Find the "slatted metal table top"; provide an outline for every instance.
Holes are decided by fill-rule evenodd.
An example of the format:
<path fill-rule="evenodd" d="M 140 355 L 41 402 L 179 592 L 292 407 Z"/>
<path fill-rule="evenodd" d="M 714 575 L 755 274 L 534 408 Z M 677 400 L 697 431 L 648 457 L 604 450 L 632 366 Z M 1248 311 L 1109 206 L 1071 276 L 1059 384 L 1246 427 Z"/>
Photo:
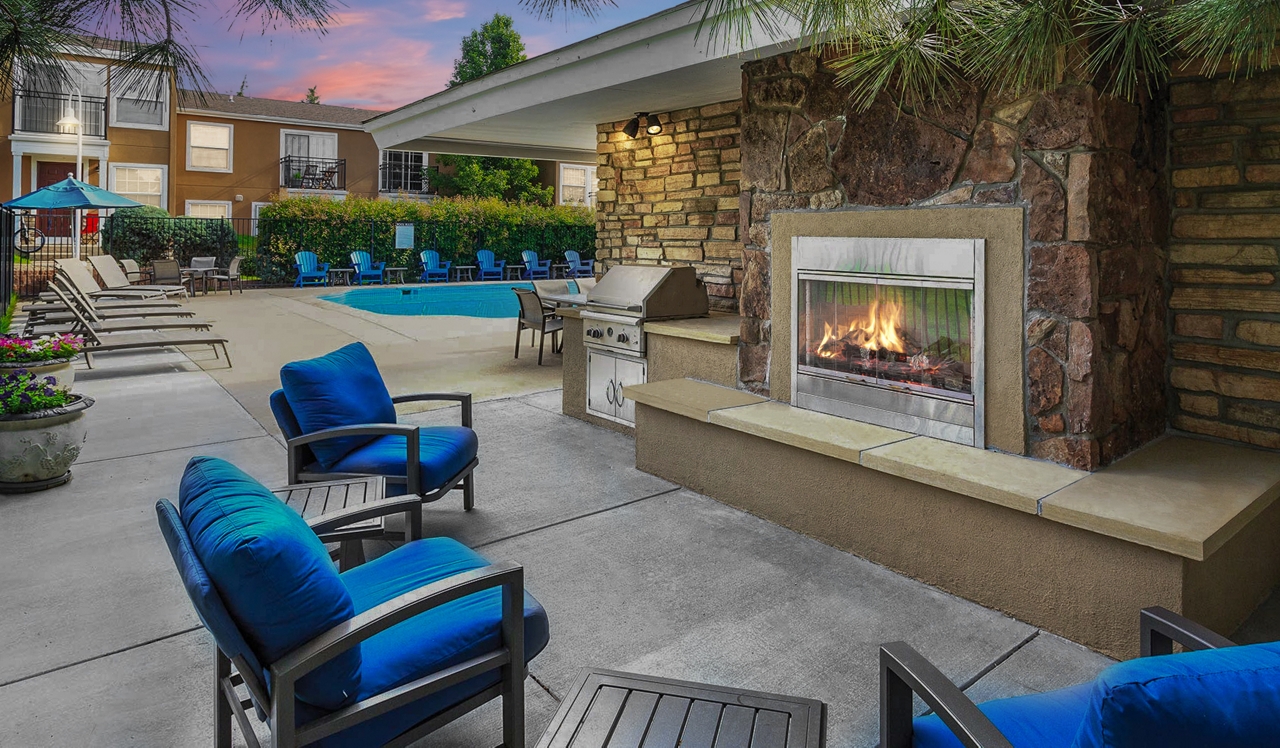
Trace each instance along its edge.
<path fill-rule="evenodd" d="M 613 671 L 584 669 L 537 745 L 541 748 L 818 748 L 825 744 L 825 706 L 822 701 Z"/>
<path fill-rule="evenodd" d="M 385 479 L 381 476 L 369 476 L 342 480 L 299 484 L 273 489 L 273 493 L 306 520 L 310 522 L 332 513 L 357 507 L 385 498 Z M 383 525 L 381 516 L 346 525 L 338 530 L 324 534 L 322 538 L 329 542 L 360 537 L 376 537 L 382 535 Z"/>

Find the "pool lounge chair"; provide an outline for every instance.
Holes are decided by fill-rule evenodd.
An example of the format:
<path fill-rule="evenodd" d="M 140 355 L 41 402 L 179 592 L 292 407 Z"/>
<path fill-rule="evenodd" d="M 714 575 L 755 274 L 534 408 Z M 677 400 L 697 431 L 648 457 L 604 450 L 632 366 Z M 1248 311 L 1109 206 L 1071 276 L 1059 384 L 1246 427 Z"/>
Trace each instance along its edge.
<path fill-rule="evenodd" d="M 189 297 L 187 286 L 180 284 L 171 284 L 157 283 L 142 285 L 132 285 L 114 257 L 110 255 L 99 255 L 88 258 L 97 272 L 103 283 L 109 290 L 134 288 L 151 290 L 162 293 L 167 296 L 178 295 L 184 298 Z M 157 271 L 155 275 L 157 279 L 161 276 Z"/>
<path fill-rule="evenodd" d="M 83 351 L 87 367 L 93 368 L 93 355 L 97 353 L 183 346 L 206 345 L 211 346 L 217 358 L 219 346 L 226 359 L 228 367 L 232 366 L 225 338 L 213 332 L 193 330 L 174 331 L 122 332 L 101 333 L 95 330 L 89 320 L 71 301 L 60 288 L 55 286 L 51 290 L 70 310 L 80 324 L 85 343 Z"/>
<path fill-rule="evenodd" d="M 68 258 L 60 258 L 55 261 L 58 269 L 84 294 L 95 300 L 104 299 L 116 299 L 136 301 L 151 300 L 151 301 L 167 299 L 165 293 L 143 287 L 135 287 L 106 289 L 101 286 L 91 271 L 86 268 L 82 261 Z M 40 295 L 43 301 L 54 302 L 59 301 L 49 292 Z"/>
<path fill-rule="evenodd" d="M 585 278 L 594 277 L 594 261 L 590 259 L 585 260 L 581 259 L 580 253 L 574 250 L 569 250 L 564 252 L 565 259 L 568 265 L 567 276 L 571 278 Z"/>
<path fill-rule="evenodd" d="M 317 255 L 313 252 L 307 251 L 302 251 L 294 254 L 294 267 L 297 273 L 294 286 L 299 288 L 312 285 L 328 286 L 328 275 L 330 267 L 329 263 L 320 262 Z"/>
<path fill-rule="evenodd" d="M 479 273 L 478 280 L 482 281 L 491 280 L 503 280 L 505 268 L 506 260 L 496 260 L 493 251 L 486 249 L 477 250 L 476 257 L 477 266 Z"/>
<path fill-rule="evenodd" d="M 105 319 L 150 316 L 194 316 L 194 312 L 179 302 L 166 300 L 112 300 L 90 299 L 59 269 L 55 274 L 55 279 L 60 281 L 65 292 L 83 308 L 87 306 L 99 317 Z M 50 290 L 40 295 L 47 300 L 24 305 L 23 310 L 31 319 L 69 322 L 73 319 L 66 305 Z"/>
<path fill-rule="evenodd" d="M 384 274 L 385 262 L 374 262 L 368 251 L 354 251 L 349 254 L 357 285 L 364 285 L 366 279 L 371 283 L 384 284 Z"/>
<path fill-rule="evenodd" d="M 105 319 L 97 315 L 95 310 L 76 295 L 71 286 L 56 276 L 50 283 L 51 289 L 64 294 L 63 299 L 75 308 L 54 318 L 44 317 L 28 317 L 23 329 L 24 335 L 59 334 L 63 333 L 80 334 L 86 333 L 85 324 L 94 331 L 102 333 L 174 329 L 189 329 L 210 330 L 212 325 L 209 321 L 189 316 L 147 315 L 133 317 Z"/>
<path fill-rule="evenodd" d="M 520 254 L 524 263 L 524 269 L 521 274 L 522 279 L 529 280 L 550 280 L 550 272 L 551 260 L 540 260 L 537 252 L 530 250 L 525 250 Z"/>
<path fill-rule="evenodd" d="M 433 250 L 423 250 L 420 254 L 420 259 L 423 270 L 420 280 L 426 283 L 437 281 L 448 282 L 452 261 L 441 261 L 439 253 Z"/>

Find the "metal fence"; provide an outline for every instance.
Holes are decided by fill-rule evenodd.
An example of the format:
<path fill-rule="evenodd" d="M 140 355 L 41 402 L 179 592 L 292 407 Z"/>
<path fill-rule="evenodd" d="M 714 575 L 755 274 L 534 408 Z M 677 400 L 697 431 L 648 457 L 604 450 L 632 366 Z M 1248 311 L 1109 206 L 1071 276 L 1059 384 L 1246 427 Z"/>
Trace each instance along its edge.
<path fill-rule="evenodd" d="M 534 250 L 544 259 L 562 261 L 565 250 L 577 250 L 584 257 L 594 256 L 595 226 L 564 224 L 468 224 L 434 221 L 398 222 L 301 219 L 156 217 L 135 215 L 130 211 L 117 211 L 113 215 L 81 214 L 80 257 L 110 254 L 118 260 L 133 259 L 143 266 L 158 258 L 172 258 L 189 267 L 192 257 L 216 257 L 218 267 L 227 267 L 232 257 L 241 256 L 241 275 L 251 283 L 280 286 L 294 282 L 294 254 L 310 250 L 334 267 L 350 267 L 350 252 L 362 249 L 389 266 L 418 270 L 420 251 L 433 250 L 456 264 L 474 264 L 476 250 L 489 249 L 510 263 L 521 263 L 521 251 Z M 75 256 L 72 211 L 44 211 L 20 213 L 0 209 L 0 249 L 11 248 L 12 260 L 0 262 L 13 273 L 10 281 L 0 275 L 0 286 L 28 298 L 45 290 L 56 269 L 56 260 Z"/>

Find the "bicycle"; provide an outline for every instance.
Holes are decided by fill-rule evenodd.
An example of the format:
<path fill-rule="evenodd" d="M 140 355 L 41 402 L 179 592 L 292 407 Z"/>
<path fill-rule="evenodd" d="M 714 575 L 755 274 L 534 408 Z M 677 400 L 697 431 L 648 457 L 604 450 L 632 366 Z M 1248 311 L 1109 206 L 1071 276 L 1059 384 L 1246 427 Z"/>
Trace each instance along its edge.
<path fill-rule="evenodd" d="M 25 258 L 29 258 L 33 254 L 40 251 L 44 247 L 46 240 L 45 234 L 38 228 L 28 223 L 31 214 L 19 213 L 16 216 L 17 228 L 14 234 L 14 247 L 17 254 Z"/>

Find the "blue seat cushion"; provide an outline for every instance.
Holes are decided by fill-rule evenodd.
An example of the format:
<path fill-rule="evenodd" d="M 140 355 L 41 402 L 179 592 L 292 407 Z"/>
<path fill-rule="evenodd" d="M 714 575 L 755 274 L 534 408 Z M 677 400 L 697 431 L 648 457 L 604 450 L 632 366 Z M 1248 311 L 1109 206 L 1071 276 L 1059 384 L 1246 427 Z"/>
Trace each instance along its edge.
<path fill-rule="evenodd" d="M 1070 748 L 1088 707 L 1093 683 L 1084 684 L 1047 692 L 989 701 L 979 705 L 980 709 L 1010 741 L 1014 748 Z M 962 748 L 962 744 L 936 714 L 914 719 L 914 748 Z"/>
<path fill-rule="evenodd" d="M 357 700 L 363 700 L 500 647 L 501 588 L 494 588 L 457 600 L 414 617 L 368 639 L 363 644 L 363 661 Z M 485 558 L 450 538 L 432 538 L 409 543 L 383 556 L 342 574 L 359 613 L 430 583 L 490 564 Z M 392 711 L 372 721 L 351 728 L 316 744 L 323 747 L 380 745 L 413 726 L 499 682 L 499 672 L 492 671 Z M 550 639 L 546 612 L 533 596 L 524 594 L 525 647 L 526 662 L 541 652 Z M 296 719 L 300 725 L 324 715 L 323 711 L 300 704 Z"/>
<path fill-rule="evenodd" d="M 1079 748 L 1136 748 L 1142 745 L 1166 748 L 1239 748 L 1280 745 L 1280 642 L 1269 643 L 1130 660 L 1108 668 L 1094 683 L 1090 704 L 1074 744 Z"/>
<path fill-rule="evenodd" d="M 478 450 L 478 437 L 471 428 L 456 427 L 420 427 L 419 432 L 420 475 L 424 492 L 441 487 L 476 457 Z M 404 436 L 389 435 L 377 437 L 363 446 L 358 447 L 335 463 L 332 467 L 333 471 L 394 476 L 406 476 L 406 441 Z M 388 485 L 388 494 L 394 494 L 397 485 Z"/>
<path fill-rule="evenodd" d="M 288 363 L 281 370 L 281 383 L 288 403 L 301 430 L 305 434 L 342 426 L 395 423 L 396 413 L 390 395 L 371 355 L 363 343 L 356 342 L 318 358 Z M 337 462 L 353 450 L 374 440 L 377 436 L 356 436 L 321 441 L 309 445 L 318 460 L 326 469 L 332 470 Z"/>
<path fill-rule="evenodd" d="M 355 605 L 323 545 L 301 517 L 250 476 L 225 461 L 209 457 L 195 457 L 188 465 L 180 485 L 180 515 L 194 550 L 229 613 L 260 662 L 266 665 L 355 615 Z M 338 708 L 354 698 L 360 681 L 361 651 L 356 646 L 297 681 L 298 699 L 328 709 Z"/>

